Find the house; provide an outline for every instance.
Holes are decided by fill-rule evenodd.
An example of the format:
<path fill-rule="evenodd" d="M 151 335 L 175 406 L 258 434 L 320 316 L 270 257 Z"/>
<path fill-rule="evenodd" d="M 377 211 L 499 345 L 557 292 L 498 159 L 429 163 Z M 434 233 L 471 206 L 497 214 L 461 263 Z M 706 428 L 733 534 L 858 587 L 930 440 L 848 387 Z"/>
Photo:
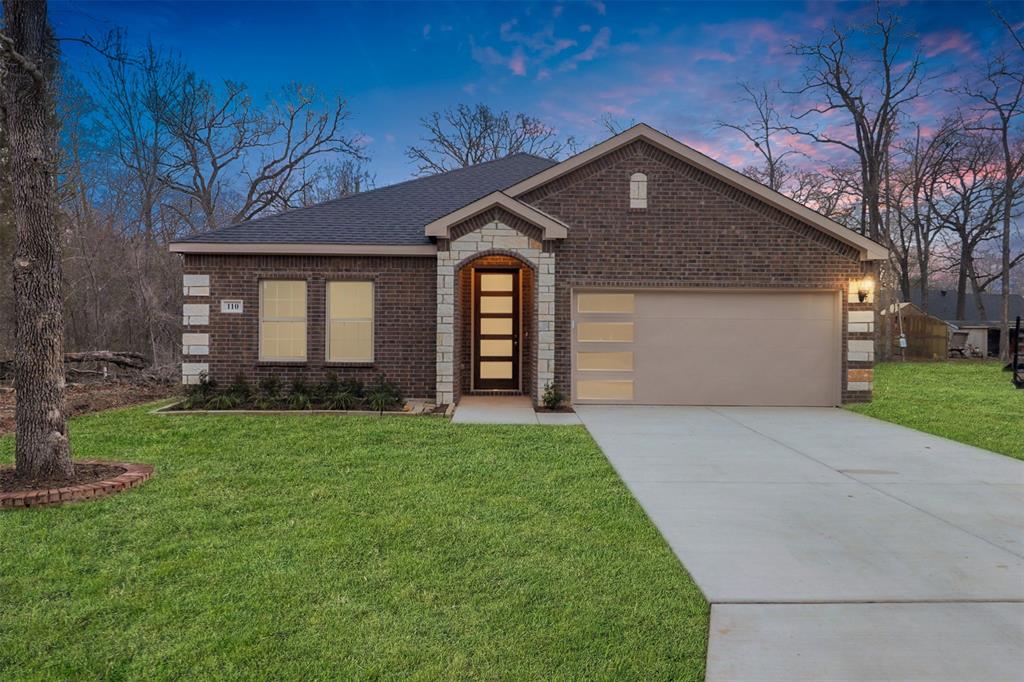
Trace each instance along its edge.
<path fill-rule="evenodd" d="M 920 289 L 913 291 L 911 297 L 914 304 L 931 314 L 949 323 L 959 331 L 967 333 L 967 345 L 975 348 L 985 357 L 998 357 L 1000 344 L 1002 300 L 1001 294 L 989 293 L 976 294 L 967 292 L 963 316 L 957 314 L 957 294 L 956 290 L 936 289 L 929 289 L 926 307 L 922 301 Z M 1019 294 L 1011 294 L 1009 316 L 1012 336 L 1015 318 L 1024 315 L 1024 298 Z M 979 298 L 985 312 L 983 317 L 978 306 Z"/>
<path fill-rule="evenodd" d="M 884 316 L 890 313 L 895 313 L 895 319 L 891 327 L 891 349 L 892 357 L 919 360 L 944 360 L 949 357 L 951 324 L 925 312 L 911 302 L 896 302 L 880 313 Z M 907 344 L 901 347 L 900 342 L 901 336 Z"/>
<path fill-rule="evenodd" d="M 577 403 L 760 405 L 830 405 L 871 399 L 875 316 L 873 281 L 886 249 L 645 125 L 638 125 L 560 163 L 521 154 L 219 229 L 171 244 L 184 257 L 183 382 L 194 383 L 204 372 L 224 383 L 239 373 L 254 381 L 267 376 L 315 382 L 329 372 L 368 381 L 382 372 L 408 395 L 452 404 L 471 391 L 523 393 L 537 400 L 551 383 Z"/>

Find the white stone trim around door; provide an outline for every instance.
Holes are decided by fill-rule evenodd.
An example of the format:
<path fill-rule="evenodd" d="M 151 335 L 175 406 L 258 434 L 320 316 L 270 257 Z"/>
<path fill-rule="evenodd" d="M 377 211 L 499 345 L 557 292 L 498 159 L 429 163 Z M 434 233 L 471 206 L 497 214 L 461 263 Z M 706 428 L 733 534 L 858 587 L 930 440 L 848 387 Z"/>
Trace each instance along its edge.
<path fill-rule="evenodd" d="M 496 220 L 449 242 L 449 250 L 437 252 L 437 319 L 436 404 L 451 404 L 455 399 L 455 303 L 457 270 L 461 264 L 476 257 L 491 253 L 517 256 L 534 267 L 536 283 L 535 310 L 537 325 L 535 395 L 541 396 L 545 386 L 554 380 L 554 360 L 555 308 L 554 299 L 555 255 L 543 251 L 541 243 Z"/>

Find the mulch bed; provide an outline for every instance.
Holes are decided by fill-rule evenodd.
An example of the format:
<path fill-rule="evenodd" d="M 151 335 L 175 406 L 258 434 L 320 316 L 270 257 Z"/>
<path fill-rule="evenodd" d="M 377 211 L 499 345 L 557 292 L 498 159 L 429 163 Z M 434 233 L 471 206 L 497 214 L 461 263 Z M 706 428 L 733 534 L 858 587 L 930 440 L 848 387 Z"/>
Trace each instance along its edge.
<path fill-rule="evenodd" d="M 117 462 L 81 461 L 75 463 L 76 474 L 73 480 L 64 479 L 52 480 L 26 480 L 16 476 L 13 468 L 9 467 L 0 469 L 0 509 L 6 509 L 60 504 L 98 498 L 114 494 L 141 484 L 153 475 L 152 465 Z"/>
<path fill-rule="evenodd" d="M 115 477 L 125 472 L 125 468 L 114 464 L 102 463 L 75 463 L 75 474 L 72 479 L 62 478 L 28 479 L 18 477 L 14 468 L 0 468 L 0 493 L 66 487 L 93 482 Z"/>
<path fill-rule="evenodd" d="M 575 410 L 569 405 L 561 405 L 553 409 L 543 406 L 535 406 L 534 409 L 536 413 L 575 413 Z"/>

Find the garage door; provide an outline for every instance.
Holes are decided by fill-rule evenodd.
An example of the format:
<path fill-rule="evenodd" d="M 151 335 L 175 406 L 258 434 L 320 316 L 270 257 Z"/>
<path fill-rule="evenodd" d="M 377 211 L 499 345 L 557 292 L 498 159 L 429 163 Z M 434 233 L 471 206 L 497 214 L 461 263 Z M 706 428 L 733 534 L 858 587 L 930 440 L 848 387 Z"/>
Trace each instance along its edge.
<path fill-rule="evenodd" d="M 573 293 L 573 401 L 580 403 L 621 403 L 683 405 L 739 405 L 826 406 L 839 404 L 839 361 L 841 345 L 838 320 L 838 296 L 837 292 L 635 291 L 593 290 Z"/>

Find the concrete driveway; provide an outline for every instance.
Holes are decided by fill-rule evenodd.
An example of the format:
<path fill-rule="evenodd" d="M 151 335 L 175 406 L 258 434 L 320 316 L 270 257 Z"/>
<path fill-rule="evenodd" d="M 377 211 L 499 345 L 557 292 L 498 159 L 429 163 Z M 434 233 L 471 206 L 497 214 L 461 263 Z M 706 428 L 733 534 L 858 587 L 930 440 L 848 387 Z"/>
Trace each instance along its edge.
<path fill-rule="evenodd" d="M 576 412 L 712 604 L 707 680 L 1024 680 L 1024 462 L 837 409 L 581 406 Z"/>

